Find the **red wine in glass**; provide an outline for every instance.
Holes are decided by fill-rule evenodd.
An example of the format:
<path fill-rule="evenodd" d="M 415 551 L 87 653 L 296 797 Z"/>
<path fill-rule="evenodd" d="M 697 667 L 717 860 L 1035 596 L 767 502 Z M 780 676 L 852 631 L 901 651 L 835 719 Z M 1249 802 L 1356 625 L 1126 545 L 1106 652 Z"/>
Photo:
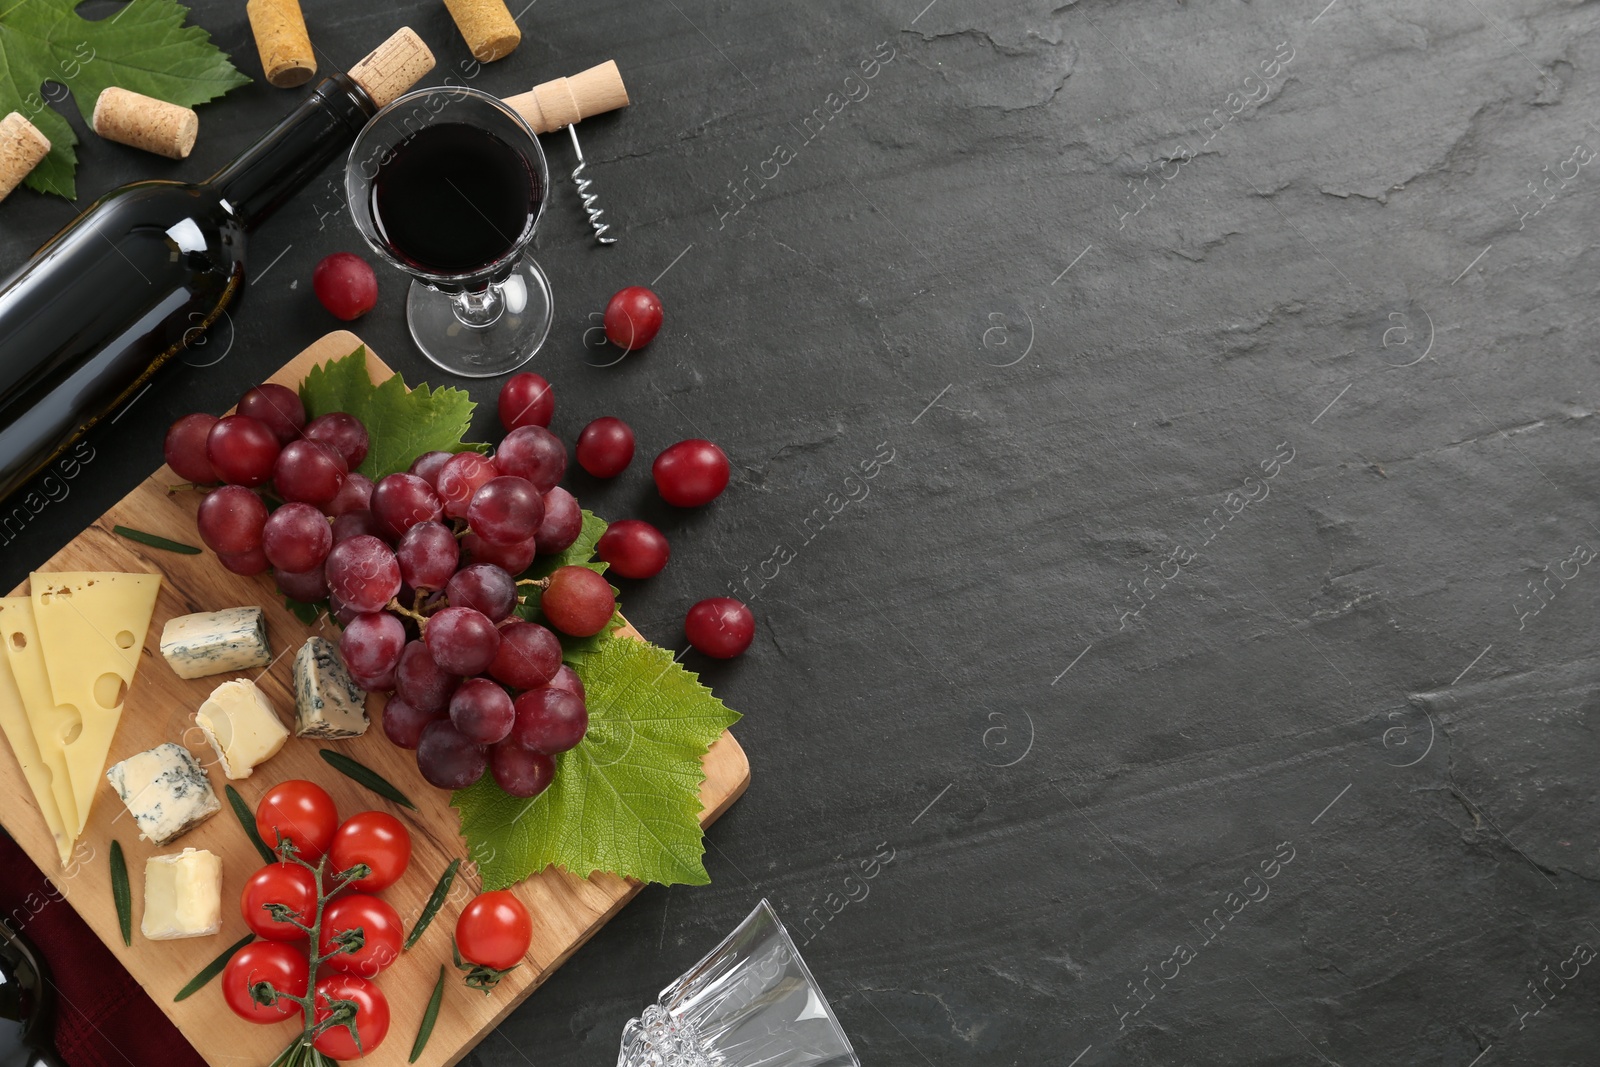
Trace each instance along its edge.
<path fill-rule="evenodd" d="M 470 275 L 484 270 L 510 255 L 537 217 L 544 193 L 537 173 L 522 154 L 491 131 L 468 123 L 438 122 L 425 126 L 398 143 L 379 167 L 371 186 L 372 214 L 379 236 L 394 257 L 418 270 L 435 276 Z"/>

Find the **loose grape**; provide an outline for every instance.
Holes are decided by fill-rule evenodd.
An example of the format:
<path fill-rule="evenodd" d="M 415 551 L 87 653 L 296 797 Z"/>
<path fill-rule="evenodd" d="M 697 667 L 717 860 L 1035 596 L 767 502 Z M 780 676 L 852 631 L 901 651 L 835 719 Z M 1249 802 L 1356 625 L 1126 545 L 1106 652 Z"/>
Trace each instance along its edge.
<path fill-rule="evenodd" d="M 219 420 L 214 416 L 204 413 L 193 413 L 179 418 L 169 428 L 164 440 L 164 460 L 178 477 L 195 485 L 209 485 L 220 480 L 206 453 L 206 443 L 210 431 Z"/>
<path fill-rule="evenodd" d="M 440 451 L 430 451 L 419 456 L 412 462 L 409 472 L 422 478 L 432 487 L 437 488 L 437 478 L 440 471 L 453 454 L 448 452 Z"/>
<path fill-rule="evenodd" d="M 545 493 L 558 484 L 565 473 L 567 465 L 566 448 L 560 439 L 546 429 L 536 426 L 523 426 L 514 430 L 502 441 L 493 458 L 493 462 L 499 473 L 523 478 L 531 482 L 540 493 Z"/>
<path fill-rule="evenodd" d="M 326 570 L 331 593 L 339 598 L 341 603 L 361 613 L 380 611 L 399 591 L 402 580 L 398 562 L 392 550 L 379 538 L 368 535 L 359 535 L 335 544 L 327 557 Z"/>
<path fill-rule="evenodd" d="M 558 638 L 545 626 L 524 622 L 515 622 L 502 629 L 500 646 L 487 672 L 497 680 L 519 690 L 534 689 L 549 684 L 561 666 L 562 648 Z"/>
<path fill-rule="evenodd" d="M 341 454 L 327 443 L 298 438 L 285 445 L 277 457 L 273 469 L 273 484 L 278 496 L 287 501 L 295 501 L 322 506 L 334 501 L 346 479 L 348 468 Z"/>
<path fill-rule="evenodd" d="M 353 537 L 365 535 L 379 537 L 382 529 L 370 510 L 361 509 L 344 513 L 335 518 L 332 525 L 332 531 L 335 545 Z"/>
<path fill-rule="evenodd" d="M 535 537 L 544 513 L 543 497 L 531 482 L 519 477 L 502 476 L 490 480 L 476 491 L 468 508 L 467 519 L 472 530 L 485 540 L 497 544 L 516 544 Z"/>
<path fill-rule="evenodd" d="M 242 486 L 230 485 L 211 490 L 202 500 L 197 513 L 197 530 L 205 544 L 219 554 L 243 554 L 260 548 L 268 511 L 260 497 Z"/>
<path fill-rule="evenodd" d="M 374 270 L 364 259 L 350 252 L 335 252 L 323 258 L 313 270 L 312 285 L 316 297 L 328 312 L 343 321 L 351 321 L 361 317 L 375 306 L 379 294 Z"/>
<path fill-rule="evenodd" d="M 280 448 L 277 438 L 265 424 L 248 416 L 232 415 L 218 420 L 207 435 L 206 456 L 217 475 L 229 484 L 251 487 L 262 485 L 269 480 Z"/>
<path fill-rule="evenodd" d="M 733 598 L 719 597 L 700 601 L 689 610 L 685 623 L 685 633 L 691 645 L 704 654 L 721 659 L 733 658 L 744 652 L 752 642 L 755 625 L 753 614 L 746 605 Z"/>
<path fill-rule="evenodd" d="M 313 420 L 304 428 L 304 436 L 312 440 L 322 441 L 335 447 L 344 458 L 350 471 L 358 470 L 367 455 L 370 447 L 369 435 L 363 424 L 353 416 L 344 412 L 331 412 Z"/>
<path fill-rule="evenodd" d="M 290 502 L 281 506 L 268 517 L 263 528 L 262 549 L 273 566 L 281 570 L 298 573 L 310 571 L 322 565 L 333 545 L 333 536 L 327 518 L 309 503 Z"/>
<path fill-rule="evenodd" d="M 501 473 L 489 459 L 476 453 L 464 452 L 452 456 L 438 472 L 435 481 L 437 494 L 443 501 L 445 513 L 453 518 L 465 518 L 472 499 L 478 489 Z"/>
<path fill-rule="evenodd" d="M 517 603 L 515 579 L 500 567 L 485 563 L 475 563 L 462 569 L 449 579 L 445 589 L 446 598 L 451 605 L 472 608 L 482 613 L 495 624 L 510 616 Z"/>
<path fill-rule="evenodd" d="M 635 437 L 631 428 L 619 418 L 608 416 L 592 420 L 581 432 L 576 445 L 576 457 L 580 466 L 591 475 L 601 478 L 613 478 L 623 472 L 631 462 L 635 452 Z"/>
<path fill-rule="evenodd" d="M 451 530 L 442 523 L 430 520 L 413 525 L 400 539 L 396 551 L 403 581 L 414 590 L 421 589 L 435 590 L 444 588 L 458 568 L 460 560 L 460 545 Z"/>
<path fill-rule="evenodd" d="M 670 446 L 658 455 L 652 466 L 652 474 L 660 494 L 667 503 L 680 507 L 693 507 L 703 505 L 716 498 L 728 486 L 730 467 L 726 454 L 712 442 L 702 439 L 689 439 Z"/>
<path fill-rule="evenodd" d="M 462 540 L 463 547 L 474 562 L 491 563 L 512 574 L 520 574 L 530 566 L 537 552 L 537 541 L 533 539 L 510 545 L 495 545 L 485 541 L 474 533 L 468 532 Z"/>
<path fill-rule="evenodd" d="M 610 570 L 625 578 L 642 579 L 653 577 L 666 566 L 670 556 L 670 546 L 665 536 L 654 526 L 641 520 L 627 519 L 611 523 L 596 545 L 596 556 L 610 566 Z"/>
<path fill-rule="evenodd" d="M 583 739 L 588 727 L 588 713 L 583 699 L 564 689 L 544 687 L 520 693 L 514 702 L 515 716 L 509 737 L 521 746 L 553 756 L 573 748 Z"/>
<path fill-rule="evenodd" d="M 599 573 L 581 566 L 563 566 L 552 573 L 540 601 L 541 610 L 554 628 L 571 636 L 586 637 L 598 633 L 610 622 L 615 610 L 615 600 L 609 584 Z"/>
<path fill-rule="evenodd" d="M 529 798 L 539 795 L 550 785 L 555 774 L 555 762 L 550 756 L 532 751 L 506 739 L 490 749 L 489 760 L 490 771 L 502 790 L 511 796 Z"/>
<path fill-rule="evenodd" d="M 446 672 L 435 663 L 424 641 L 416 640 L 408 643 L 403 650 L 397 670 L 397 693 L 418 710 L 433 713 L 442 713 L 447 709 L 449 700 L 461 680 L 458 676 Z"/>
<path fill-rule="evenodd" d="M 563 663 L 549 683 L 549 687 L 563 689 L 579 697 L 586 700 L 586 693 L 584 685 L 581 679 L 569 665 Z"/>
<path fill-rule="evenodd" d="M 651 289 L 641 286 L 631 286 L 618 291 L 609 301 L 603 317 L 604 330 L 609 341 L 627 351 L 637 350 L 649 344 L 661 327 L 664 316 L 663 306 L 658 296 Z"/>
<path fill-rule="evenodd" d="M 494 682 L 483 678 L 466 678 L 451 697 L 449 705 L 450 719 L 460 733 L 469 740 L 484 745 L 494 744 L 510 734 L 515 716 L 513 702 L 504 689 Z"/>
<path fill-rule="evenodd" d="M 282 445 L 298 438 L 307 418 L 304 406 L 294 390 L 276 383 L 265 383 L 248 390 L 237 404 L 236 413 L 255 418 L 269 427 Z"/>
<path fill-rule="evenodd" d="M 558 485 L 550 489 L 544 496 L 544 516 L 534 540 L 538 554 L 554 554 L 564 551 L 576 541 L 582 530 L 583 517 L 580 506 L 572 494 Z"/>
<path fill-rule="evenodd" d="M 397 540 L 412 527 L 422 522 L 437 521 L 443 514 L 443 505 L 438 496 L 425 480 L 410 473 L 392 473 L 377 481 L 371 496 L 371 509 L 388 539 Z"/>
<path fill-rule="evenodd" d="M 281 593 L 287 597 L 303 603 L 314 603 L 328 597 L 328 590 L 324 565 L 320 563 L 315 567 L 305 572 L 296 573 L 274 570 L 274 578 Z"/>
<path fill-rule="evenodd" d="M 326 514 L 336 517 L 358 510 L 370 510 L 371 495 L 374 487 L 373 482 L 364 475 L 356 472 L 350 472 L 345 477 L 341 486 L 333 499 L 324 505 L 323 509 Z"/>
<path fill-rule="evenodd" d="M 439 788 L 451 790 L 465 788 L 482 776 L 488 761 L 487 748 L 471 741 L 461 734 L 448 719 L 440 719 L 429 724 L 423 729 L 417 749 L 418 770 L 429 783 Z"/>
<path fill-rule="evenodd" d="M 258 547 L 247 551 L 234 554 L 218 553 L 219 562 L 230 572 L 243 576 L 252 576 L 264 573 L 270 569 L 270 563 L 262 550 Z"/>
<path fill-rule="evenodd" d="M 548 427 L 553 417 L 555 402 L 553 392 L 547 380 L 531 371 L 515 374 L 504 383 L 499 394 L 497 407 L 501 423 L 508 432 L 524 426 Z"/>
<path fill-rule="evenodd" d="M 376 611 L 362 614 L 345 627 L 339 639 L 340 654 L 355 681 L 364 689 L 371 691 L 392 690 L 395 685 L 395 675 L 406 641 L 404 626 L 398 617 L 388 612 Z"/>
<path fill-rule="evenodd" d="M 418 748 L 422 733 L 429 724 L 446 719 L 443 712 L 428 712 L 417 709 L 397 695 L 389 698 L 382 712 L 381 724 L 385 734 L 392 743 L 400 747 L 413 750 Z"/>
<path fill-rule="evenodd" d="M 464 676 L 476 675 L 487 669 L 497 652 L 500 641 L 498 630 L 484 614 L 472 608 L 451 606 L 438 612 L 429 618 L 425 632 L 426 646 L 436 664 L 445 671 Z"/>

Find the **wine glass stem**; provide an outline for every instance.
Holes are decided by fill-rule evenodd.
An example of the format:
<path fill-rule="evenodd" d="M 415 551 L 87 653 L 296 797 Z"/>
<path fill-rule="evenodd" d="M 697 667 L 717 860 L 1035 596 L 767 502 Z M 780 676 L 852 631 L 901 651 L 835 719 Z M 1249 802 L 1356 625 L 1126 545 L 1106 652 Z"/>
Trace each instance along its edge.
<path fill-rule="evenodd" d="M 485 290 L 464 292 L 453 295 L 454 313 L 460 322 L 470 327 L 480 328 L 490 326 L 498 320 L 504 311 L 505 303 L 499 284 L 490 284 Z"/>

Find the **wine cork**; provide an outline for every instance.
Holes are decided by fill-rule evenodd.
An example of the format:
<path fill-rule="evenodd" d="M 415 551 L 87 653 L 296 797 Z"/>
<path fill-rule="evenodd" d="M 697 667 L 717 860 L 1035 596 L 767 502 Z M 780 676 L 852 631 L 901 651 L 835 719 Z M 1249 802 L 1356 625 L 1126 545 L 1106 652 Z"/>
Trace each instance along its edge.
<path fill-rule="evenodd" d="M 316 73 L 317 65 L 299 0 L 247 0 L 246 9 L 267 81 L 275 87 L 292 88 L 305 84 Z"/>
<path fill-rule="evenodd" d="M 555 79 L 536 86 L 530 91 L 505 99 L 505 103 L 520 114 L 536 133 L 546 133 L 577 122 L 584 118 L 625 106 L 629 103 L 628 95 L 615 61 L 607 61 L 571 77 Z"/>
<path fill-rule="evenodd" d="M 435 66 L 434 56 L 419 36 L 408 27 L 403 27 L 348 71 L 348 75 L 357 82 L 379 108 L 386 106 L 408 90 Z"/>
<path fill-rule="evenodd" d="M 503 0 L 443 0 L 475 59 L 485 63 L 495 61 L 511 53 L 520 42 L 521 32 Z"/>
<path fill-rule="evenodd" d="M 0 120 L 0 201 L 9 195 L 50 151 L 51 144 L 47 137 L 19 113 L 13 111 Z"/>
<path fill-rule="evenodd" d="M 113 86 L 105 89 L 96 102 L 91 121 L 91 128 L 103 138 L 174 159 L 186 159 L 194 146 L 198 132 L 198 117 L 193 110 Z"/>

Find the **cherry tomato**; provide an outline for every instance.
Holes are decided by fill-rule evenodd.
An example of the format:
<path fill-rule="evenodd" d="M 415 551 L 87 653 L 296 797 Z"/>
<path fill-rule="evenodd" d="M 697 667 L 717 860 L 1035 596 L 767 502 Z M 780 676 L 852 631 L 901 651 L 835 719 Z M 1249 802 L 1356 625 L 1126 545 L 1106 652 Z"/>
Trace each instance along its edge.
<path fill-rule="evenodd" d="M 609 301 L 603 317 L 604 330 L 608 340 L 627 351 L 637 350 L 649 344 L 661 327 L 664 315 L 661 301 L 653 291 L 643 286 L 631 286 L 618 291 Z"/>
<path fill-rule="evenodd" d="M 267 982 L 280 992 L 303 997 L 306 992 L 309 975 L 309 967 L 304 947 L 277 941 L 257 941 L 247 945 L 234 955 L 224 970 L 222 988 L 226 1002 L 235 1013 L 248 1021 L 265 1024 L 279 1021 L 302 1013 L 301 1005 L 281 998 L 269 1006 L 260 1004 L 252 998 L 251 988 L 258 983 Z"/>
<path fill-rule="evenodd" d="M 304 925 L 310 926 L 315 916 L 317 894 L 314 874 L 298 864 L 280 862 L 262 867 L 248 879 L 241 895 L 240 907 L 243 918 L 256 936 L 275 941 L 294 941 L 306 938 L 306 933 L 291 923 L 275 921 L 264 906 L 269 903 L 283 904 L 292 909 Z"/>
<path fill-rule="evenodd" d="M 505 970 L 520 962 L 530 947 L 532 935 L 532 921 L 527 909 L 517 897 L 508 890 L 498 890 L 480 894 L 466 906 L 458 920 L 455 933 L 456 943 L 462 957 L 466 961 L 496 970 Z"/>
<path fill-rule="evenodd" d="M 319 979 L 316 985 L 316 1021 L 320 1022 L 331 1016 L 333 1002 L 343 1000 L 355 1003 L 356 1011 L 353 1022 L 361 1043 L 358 1048 L 349 1028 L 336 1024 L 320 1033 L 313 1042 L 315 1049 L 336 1060 L 352 1060 L 374 1052 L 386 1037 L 390 1021 L 390 1011 L 386 996 L 371 982 L 358 976 L 341 974 Z"/>
<path fill-rule="evenodd" d="M 364 934 L 364 944 L 354 952 L 334 954 L 323 965 L 340 972 L 371 978 L 395 962 L 400 953 L 404 935 L 401 920 L 392 906 L 377 897 L 363 893 L 351 893 L 339 897 L 325 907 L 320 927 L 319 954 L 335 952 L 334 936 L 346 930 L 360 927 Z"/>
<path fill-rule="evenodd" d="M 301 780 L 289 780 L 272 787 L 259 801 L 256 811 L 256 827 L 262 839 L 270 848 L 275 849 L 281 837 L 294 843 L 299 858 L 313 865 L 328 851 L 338 826 L 338 818 L 335 803 L 326 791 L 312 782 Z"/>
<path fill-rule="evenodd" d="M 371 870 L 370 875 L 347 883 L 350 887 L 365 892 L 373 892 L 387 888 L 402 876 L 408 865 L 412 849 L 411 837 L 403 824 L 393 816 L 381 811 L 365 811 L 352 816 L 338 828 L 329 851 L 330 869 L 339 872 L 364 862 Z"/>

